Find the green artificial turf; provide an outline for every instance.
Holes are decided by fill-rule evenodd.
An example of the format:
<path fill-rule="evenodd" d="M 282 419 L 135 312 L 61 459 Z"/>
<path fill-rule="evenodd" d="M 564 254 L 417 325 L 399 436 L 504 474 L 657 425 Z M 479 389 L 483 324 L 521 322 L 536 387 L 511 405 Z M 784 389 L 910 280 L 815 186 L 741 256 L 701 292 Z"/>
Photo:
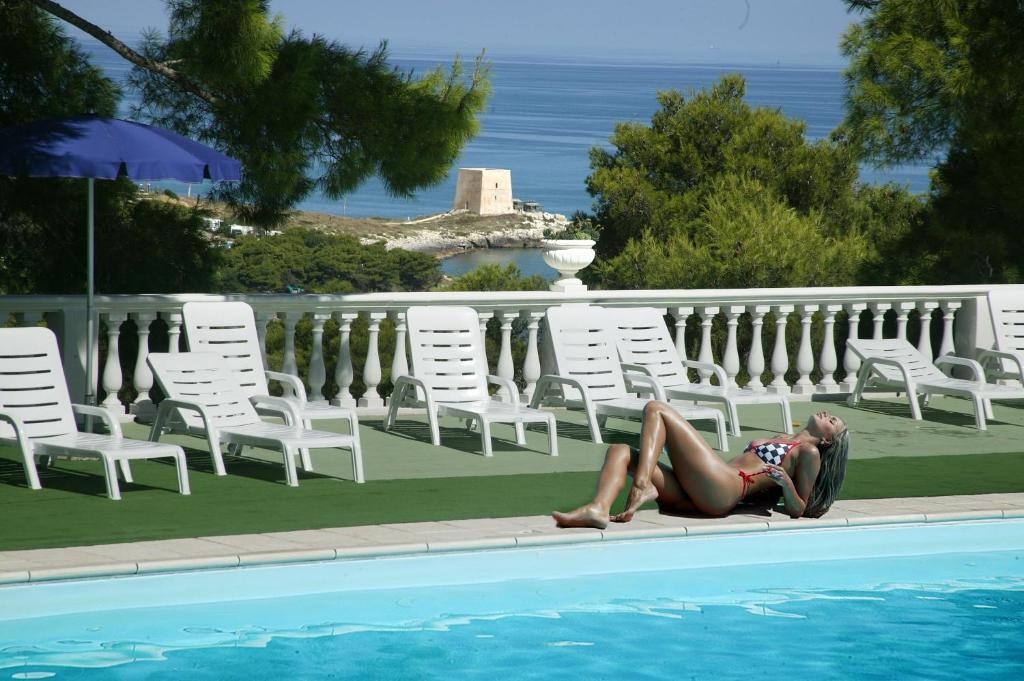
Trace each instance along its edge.
<path fill-rule="evenodd" d="M 228 459 L 229 476 L 219 478 L 199 466 L 189 469 L 193 493 L 187 498 L 176 493 L 174 467 L 154 460 L 133 464 L 135 483 L 122 485 L 122 502 L 107 500 L 102 475 L 93 461 L 59 461 L 54 468 L 42 471 L 44 489 L 36 491 L 25 488 L 20 465 L 9 459 L 0 459 L 0 551 L 191 537 L 295 530 L 388 523 L 537 515 L 578 506 L 590 497 L 596 480 L 595 472 L 564 472 L 492 476 L 375 480 L 360 485 L 333 477 L 300 473 L 300 488 L 284 486 L 280 465 L 247 459 Z M 948 456 L 928 456 L 850 460 L 842 499 L 1024 492 L 1024 452 Z"/>

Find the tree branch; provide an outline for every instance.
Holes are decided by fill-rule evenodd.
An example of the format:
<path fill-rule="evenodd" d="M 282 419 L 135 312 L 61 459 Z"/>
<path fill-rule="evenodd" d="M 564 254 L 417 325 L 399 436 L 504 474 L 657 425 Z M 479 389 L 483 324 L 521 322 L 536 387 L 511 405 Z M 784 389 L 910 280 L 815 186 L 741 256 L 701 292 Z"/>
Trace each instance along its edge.
<path fill-rule="evenodd" d="M 52 0 L 26 0 L 44 11 L 76 27 L 100 41 L 131 63 L 164 77 L 180 86 L 184 90 L 213 105 L 217 103 L 217 97 L 177 71 L 164 64 L 149 60 L 118 39 L 109 32 L 68 10 Z"/>

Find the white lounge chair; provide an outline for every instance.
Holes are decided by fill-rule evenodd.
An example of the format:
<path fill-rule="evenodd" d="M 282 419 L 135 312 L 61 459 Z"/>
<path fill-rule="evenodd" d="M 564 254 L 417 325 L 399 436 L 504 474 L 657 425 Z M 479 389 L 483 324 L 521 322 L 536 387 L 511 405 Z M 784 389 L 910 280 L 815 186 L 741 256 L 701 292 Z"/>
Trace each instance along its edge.
<path fill-rule="evenodd" d="M 600 428 L 608 418 L 641 419 L 646 405 L 652 399 L 637 397 L 628 391 L 618 355 L 614 326 L 601 308 L 585 305 L 564 305 L 549 308 L 546 315 L 545 332 L 555 363 L 556 374 L 543 375 L 538 381 L 531 402 L 532 408 L 541 406 L 552 388 L 559 387 L 572 396 L 565 399 L 566 408 L 585 410 L 593 442 L 602 443 Z M 716 425 L 719 450 L 725 451 L 727 447 L 725 420 L 721 411 L 712 408 L 672 406 L 688 420 L 713 420 Z M 652 394 L 657 400 L 667 401 L 665 390 L 649 376 L 632 373 L 630 382 Z"/>
<path fill-rule="evenodd" d="M 917 395 L 922 394 L 927 398 L 934 393 L 970 398 L 974 406 L 976 424 L 979 430 L 987 430 L 986 418 L 992 418 L 990 400 L 1024 400 L 1024 389 L 987 383 L 982 369 L 978 361 L 947 355 L 938 358 L 933 362 L 904 339 L 851 339 L 847 341 L 849 347 L 862 361 L 854 391 L 848 400 L 851 405 L 856 407 L 865 391 L 906 392 L 913 418 L 920 421 L 922 417 Z M 959 366 L 969 368 L 975 380 L 956 379 L 944 374 L 938 367 Z"/>
<path fill-rule="evenodd" d="M 103 463 L 108 497 L 116 501 L 121 498 L 115 463 L 119 465 L 126 482 L 133 482 L 129 464 L 131 460 L 169 457 L 175 460 L 180 494 L 190 494 L 185 455 L 181 447 L 123 438 L 119 423 L 103 408 L 71 403 L 54 334 L 48 329 L 40 327 L 0 329 L 0 443 L 16 446 L 22 455 L 26 479 L 31 489 L 41 489 L 35 457 L 75 457 L 99 459 Z M 100 417 L 111 433 L 106 435 L 78 431 L 75 414 Z"/>
<path fill-rule="evenodd" d="M 300 457 L 305 470 L 312 470 L 312 463 L 307 450 L 321 448 L 343 448 L 351 451 L 355 482 L 364 482 L 360 443 L 351 435 L 307 429 L 301 426 L 301 417 L 296 407 L 282 400 L 281 409 L 292 409 L 288 424 L 279 424 L 262 421 L 251 403 L 239 386 L 234 374 L 224 367 L 223 359 L 219 354 L 190 352 L 173 354 L 161 353 L 150 354 L 147 360 L 159 385 L 167 396 L 160 404 L 149 439 L 156 442 L 166 430 L 182 428 L 189 435 L 206 438 L 217 475 L 226 475 L 220 442 L 239 447 L 252 446 L 281 450 L 283 456 L 287 485 L 298 486 L 295 458 Z"/>
<path fill-rule="evenodd" d="M 680 358 L 660 311 L 654 308 L 608 308 L 607 313 L 616 330 L 617 347 L 628 385 L 632 373 L 638 373 L 651 377 L 661 386 L 669 399 L 715 402 L 725 405 L 733 437 L 741 434 L 737 405 L 777 404 L 781 413 L 781 432 L 792 434 L 792 420 L 789 401 L 785 396 L 771 393 L 760 393 L 747 389 L 728 387 L 728 379 L 723 368 L 717 365 Z M 717 375 L 719 385 L 691 383 L 687 374 L 688 367 Z M 643 386 L 638 386 L 644 392 Z"/>
<path fill-rule="evenodd" d="M 520 403 L 518 390 L 513 381 L 489 374 L 476 310 L 468 307 L 442 306 L 422 306 L 409 309 L 407 313 L 408 336 L 411 350 L 413 374 L 396 377 L 384 428 L 392 429 L 401 406 L 425 407 L 433 445 L 440 446 L 439 416 L 453 416 L 479 424 L 484 456 L 492 456 L 490 423 L 509 423 L 514 425 L 517 444 L 525 445 L 524 424 L 538 422 L 547 423 L 549 439 L 549 451 L 552 456 L 558 456 L 556 418 L 551 412 L 530 408 Z M 488 384 L 500 386 L 507 395 L 507 401 L 496 401 L 488 393 Z"/>
<path fill-rule="evenodd" d="M 340 419 L 349 421 L 350 432 L 358 444 L 360 435 L 357 416 L 354 410 L 325 403 L 308 401 L 302 380 L 290 374 L 265 370 L 252 308 L 244 302 L 188 302 L 183 305 L 183 321 L 190 350 L 194 352 L 213 352 L 222 356 L 224 366 L 234 372 L 241 390 L 255 406 L 257 413 L 290 418 L 290 411 L 282 408 L 279 399 L 284 399 L 296 407 L 302 425 L 311 429 L 315 420 Z M 268 380 L 278 380 L 286 389 L 284 398 L 275 398 L 269 395 Z"/>
<path fill-rule="evenodd" d="M 975 355 L 985 372 L 986 378 L 990 380 L 1014 380 L 1024 386 L 1024 285 L 1015 287 L 1001 287 L 990 291 L 987 296 L 989 309 L 991 314 L 995 339 L 994 348 L 990 349 L 977 348 Z"/>

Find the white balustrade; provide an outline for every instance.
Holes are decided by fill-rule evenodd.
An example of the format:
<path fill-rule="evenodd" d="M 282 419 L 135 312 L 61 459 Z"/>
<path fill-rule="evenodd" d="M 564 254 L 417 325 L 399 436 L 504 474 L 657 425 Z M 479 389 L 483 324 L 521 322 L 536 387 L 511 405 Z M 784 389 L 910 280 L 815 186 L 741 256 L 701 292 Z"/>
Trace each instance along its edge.
<path fill-rule="evenodd" d="M 514 378 L 514 368 L 512 352 L 512 324 L 514 319 L 519 316 L 518 310 L 499 310 L 496 314 L 500 324 L 501 339 L 499 355 L 497 367 L 497 376 L 511 380 Z M 513 396 L 507 396 L 505 399 L 511 400 Z"/>
<path fill-rule="evenodd" d="M 744 306 L 728 306 L 725 312 L 726 316 L 727 334 L 726 346 L 723 358 L 722 365 L 726 373 L 729 387 L 738 387 L 736 380 L 740 367 L 739 354 L 737 340 L 737 330 L 739 317 L 744 311 Z"/>
<path fill-rule="evenodd" d="M 405 311 L 393 310 L 388 312 L 388 317 L 392 320 L 395 330 L 395 344 L 393 358 L 391 368 L 391 380 L 393 384 L 397 376 L 408 375 L 409 369 L 406 348 L 407 324 Z"/>
<path fill-rule="evenodd" d="M 532 398 L 537 381 L 541 375 L 541 365 L 538 344 L 538 330 L 540 322 L 543 318 L 544 312 L 522 310 L 519 315 L 527 322 L 527 348 L 523 368 L 523 377 L 526 384 L 523 395 L 527 402 Z"/>
<path fill-rule="evenodd" d="M 917 347 L 920 352 L 925 356 L 929 358 L 934 358 L 931 340 L 931 323 L 933 311 L 938 308 L 938 301 L 923 301 L 918 303 L 920 332 Z"/>
<path fill-rule="evenodd" d="M 909 314 L 917 305 L 913 302 L 902 301 L 895 305 L 894 308 L 897 312 L 897 332 L 896 336 L 898 339 L 907 340 L 907 331 Z"/>
<path fill-rule="evenodd" d="M 861 365 L 861 359 L 847 346 L 844 353 L 843 365 L 846 375 L 841 385 L 841 392 L 852 392 L 856 384 L 858 371 Z M 859 338 L 858 332 L 861 313 L 867 309 L 867 303 L 846 303 L 844 307 L 848 315 L 848 338 Z"/>
<path fill-rule="evenodd" d="M 814 368 L 814 359 L 811 338 L 811 328 L 814 314 L 820 307 L 815 304 L 799 305 L 801 332 L 796 367 L 799 375 L 798 379 L 792 388 L 793 393 L 799 395 L 806 395 L 814 393 L 816 389 L 809 376 Z"/>
<path fill-rule="evenodd" d="M 312 345 L 307 378 L 310 388 L 308 399 L 312 401 L 325 401 L 322 389 L 326 382 L 326 370 L 323 352 L 323 338 L 325 322 L 330 318 L 330 314 L 317 312 L 312 315 Z"/>
<path fill-rule="evenodd" d="M 332 402 L 334 406 L 356 407 L 357 403 L 350 390 L 354 377 L 350 339 L 352 322 L 358 317 L 358 313 L 335 313 L 334 317 L 339 327 L 339 344 L 335 375 L 335 382 L 340 390 Z"/>
<path fill-rule="evenodd" d="M 941 356 L 954 353 L 954 332 L 953 328 L 956 311 L 962 306 L 961 301 L 946 301 L 943 317 L 943 333 L 938 354 Z"/>
<path fill-rule="evenodd" d="M 301 312 L 287 312 L 279 316 L 282 320 L 284 332 L 284 351 L 281 372 L 293 375 L 298 375 L 295 347 L 295 334 L 297 323 L 303 315 Z"/>
<path fill-rule="evenodd" d="M 386 316 L 386 312 L 371 312 L 366 315 L 368 319 L 368 347 L 363 374 L 363 380 L 366 387 L 366 392 L 358 401 L 358 407 L 380 408 L 384 406 L 384 401 L 377 391 L 377 387 L 381 381 L 382 375 L 378 345 L 379 337 L 380 323 Z"/>
<path fill-rule="evenodd" d="M 127 318 L 127 313 L 112 312 L 101 315 L 107 326 L 107 354 L 102 377 L 102 387 L 107 394 L 105 399 L 101 403 L 103 407 L 119 415 L 125 414 L 125 410 L 118 397 L 118 392 L 122 386 L 123 378 L 119 356 L 119 346 L 120 326 Z"/>
<path fill-rule="evenodd" d="M 137 396 L 130 406 L 129 411 L 141 420 L 151 420 L 155 415 L 155 408 L 148 393 L 153 388 L 154 378 L 146 360 L 149 353 L 149 345 L 150 327 L 156 318 L 156 312 L 136 312 L 131 315 L 137 325 L 138 350 L 133 373 L 133 386 L 137 393 Z"/>
<path fill-rule="evenodd" d="M 707 306 L 701 308 L 700 312 L 701 318 L 701 344 L 698 356 L 698 361 L 706 363 L 714 363 L 712 344 L 711 339 L 712 327 L 714 316 L 718 313 L 720 308 L 717 306 Z M 711 383 L 711 372 L 707 371 L 699 371 L 701 383 L 707 384 Z"/>
<path fill-rule="evenodd" d="M 478 311 L 479 326 L 481 337 L 481 341 L 484 351 L 486 360 L 487 338 L 487 328 L 488 322 L 494 315 L 494 311 Z M 490 367 L 487 368 L 490 372 Z"/>
<path fill-rule="evenodd" d="M 882 339 L 884 335 L 883 328 L 885 315 L 888 310 L 892 308 L 892 303 L 888 302 L 870 302 L 869 307 L 873 316 L 873 333 L 872 338 L 876 340 Z"/>
<path fill-rule="evenodd" d="M 823 344 L 819 359 L 819 369 L 823 373 L 818 385 L 818 391 L 824 393 L 834 393 L 839 391 L 839 386 L 835 379 L 834 374 L 838 367 L 838 362 L 835 345 L 836 340 L 835 333 L 835 316 L 844 307 L 840 304 L 823 306 Z"/>
<path fill-rule="evenodd" d="M 686 326 L 690 314 L 700 315 L 700 345 L 695 354 L 703 361 L 714 361 L 712 342 L 715 315 L 721 312 L 725 321 L 724 348 L 720 360 L 731 385 L 746 366 L 750 388 L 809 396 L 818 393 L 849 392 L 860 364 L 842 344 L 839 312 L 845 309 L 849 336 L 857 336 L 860 313 L 870 308 L 873 335 L 882 336 L 886 311 L 894 310 L 895 336 L 913 339 L 923 354 L 946 354 L 961 344 L 968 355 L 973 351 L 972 341 L 991 333 L 991 319 L 983 314 L 987 307 L 974 301 L 988 292 L 985 286 L 790 289 L 542 292 L 444 292 L 301 296 L 133 295 L 97 296 L 96 313 L 109 324 L 98 382 L 107 395 L 103 405 L 121 415 L 125 410 L 116 395 L 126 385 L 119 358 L 121 323 L 130 317 L 135 322 L 139 353 L 122 358 L 134 367 L 128 382 L 138 395 L 128 411 L 140 416 L 154 381 L 146 363 L 151 337 L 163 334 L 162 325 L 152 326 L 157 316 L 166 322 L 169 352 L 181 351 L 181 304 L 190 300 L 240 300 L 253 305 L 262 353 L 267 354 L 267 323 L 277 315 L 284 324 L 283 342 L 274 335 L 277 353 L 283 350 L 284 370 L 297 374 L 296 357 L 309 355 L 307 377 L 311 399 L 322 399 L 327 377 L 324 344 L 338 333 L 337 365 L 333 371 L 338 390 L 334 404 L 356 405 L 351 392 L 355 364 L 362 364 L 367 391 L 358 405 L 378 408 L 384 404 L 377 391 L 381 381 L 380 323 L 389 314 L 395 326 L 395 344 L 388 359 L 393 376 L 408 371 L 404 309 L 427 304 L 471 305 L 477 312 L 482 335 L 490 318 L 497 316 L 501 330 L 498 358 L 494 373 L 510 379 L 521 372 L 528 400 L 545 365 L 540 323 L 547 306 L 564 303 L 591 303 L 608 307 L 647 306 L 670 311 L 678 355 L 686 357 Z M 14 316 L 19 325 L 32 326 L 44 321 L 58 331 L 69 386 L 78 401 L 84 393 L 85 347 L 82 296 L 0 296 L 0 316 Z M 364 358 L 354 358 L 351 342 L 352 323 L 361 314 L 369 320 L 369 344 Z M 822 313 L 822 347 L 815 353 L 811 342 L 812 317 L 817 309 Z M 303 316 L 311 317 L 312 334 L 303 337 L 304 348 L 297 348 L 296 325 Z M 791 359 L 786 342 L 787 327 L 798 322 L 800 333 L 796 351 Z M 775 314 L 775 344 L 765 340 L 765 313 Z M 521 333 L 526 352 L 519 367 L 512 352 Z M 914 338 L 911 327 L 911 311 L 919 312 L 920 333 Z M 834 374 L 840 363 L 847 376 L 837 385 Z M 797 377 L 794 391 L 785 381 L 786 372 Z M 816 365 L 822 374 L 816 385 L 810 380 Z M 338 324 L 337 332 L 325 322 L 332 317 Z M 516 318 L 523 319 L 522 330 L 512 324 Z M 740 342 L 750 333 L 749 350 Z M 959 315 L 958 310 L 970 305 L 969 314 Z M 773 376 L 765 381 L 767 367 Z"/>
<path fill-rule="evenodd" d="M 795 305 L 776 305 L 771 307 L 775 314 L 776 332 L 771 363 L 771 369 L 773 373 L 773 379 L 767 387 L 768 391 L 780 394 L 787 394 L 792 391 L 785 379 L 785 374 L 789 366 L 789 361 L 786 338 L 786 328 L 788 320 L 788 314 L 795 310 Z"/>
<path fill-rule="evenodd" d="M 270 321 L 276 318 L 276 313 L 257 309 L 254 314 L 256 326 L 257 336 L 264 368 L 270 368 L 267 360 L 266 341 L 267 328 Z"/>
<path fill-rule="evenodd" d="M 766 388 L 762 376 L 766 367 L 763 349 L 763 319 L 766 313 L 770 311 L 770 306 L 762 305 L 756 305 L 751 308 L 751 320 L 752 336 L 750 352 L 748 356 L 747 367 L 749 378 L 747 388 L 756 392 L 764 392 Z"/>
<path fill-rule="evenodd" d="M 179 309 L 161 313 L 167 324 L 168 342 L 168 353 L 174 354 L 179 352 L 181 343 L 180 338 L 183 319 L 182 314 Z"/>

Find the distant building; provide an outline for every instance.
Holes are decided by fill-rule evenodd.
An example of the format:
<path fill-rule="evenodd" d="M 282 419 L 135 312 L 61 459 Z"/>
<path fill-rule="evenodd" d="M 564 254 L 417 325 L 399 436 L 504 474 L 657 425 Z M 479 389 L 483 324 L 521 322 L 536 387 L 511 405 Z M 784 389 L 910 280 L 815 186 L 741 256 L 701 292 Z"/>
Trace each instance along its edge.
<path fill-rule="evenodd" d="M 452 210 L 464 210 L 481 215 L 500 215 L 514 213 L 513 207 L 510 169 L 471 168 L 460 168 Z"/>

